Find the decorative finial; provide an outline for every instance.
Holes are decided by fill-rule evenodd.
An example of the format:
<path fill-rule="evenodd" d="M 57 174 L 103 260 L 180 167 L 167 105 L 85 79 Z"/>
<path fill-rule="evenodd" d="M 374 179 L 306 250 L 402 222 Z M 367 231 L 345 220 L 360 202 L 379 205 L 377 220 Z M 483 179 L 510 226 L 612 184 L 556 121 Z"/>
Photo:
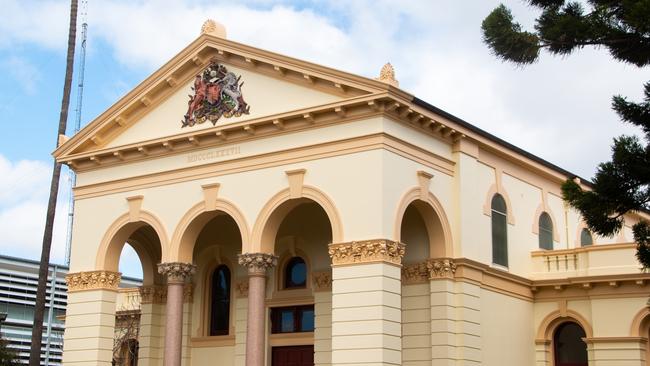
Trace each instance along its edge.
<path fill-rule="evenodd" d="M 398 87 L 400 83 L 396 80 L 395 75 L 395 71 L 393 67 L 390 62 L 387 62 L 382 68 L 380 72 L 379 78 L 377 80 L 387 83 L 396 87 Z"/>
<path fill-rule="evenodd" d="M 201 34 L 207 34 L 226 39 L 226 29 L 222 24 L 218 23 L 211 19 L 207 19 L 203 24 L 201 28 Z"/>

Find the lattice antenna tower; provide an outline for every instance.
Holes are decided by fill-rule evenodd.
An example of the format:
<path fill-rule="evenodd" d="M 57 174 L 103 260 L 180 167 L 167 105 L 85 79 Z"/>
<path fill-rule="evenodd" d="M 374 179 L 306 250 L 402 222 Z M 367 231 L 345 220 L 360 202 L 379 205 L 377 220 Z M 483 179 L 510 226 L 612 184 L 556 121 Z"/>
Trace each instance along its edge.
<path fill-rule="evenodd" d="M 80 4 L 82 27 L 78 74 L 78 83 L 77 88 L 74 131 L 73 136 L 80 130 L 82 110 L 84 82 L 86 53 L 87 33 L 88 28 L 87 17 L 88 0 L 82 0 Z M 72 230 L 74 218 L 74 204 L 73 189 L 76 183 L 76 176 L 71 168 L 69 174 L 70 191 L 69 192 L 69 201 L 67 221 L 66 244 L 65 264 L 69 267 L 70 263 L 72 234 Z"/>

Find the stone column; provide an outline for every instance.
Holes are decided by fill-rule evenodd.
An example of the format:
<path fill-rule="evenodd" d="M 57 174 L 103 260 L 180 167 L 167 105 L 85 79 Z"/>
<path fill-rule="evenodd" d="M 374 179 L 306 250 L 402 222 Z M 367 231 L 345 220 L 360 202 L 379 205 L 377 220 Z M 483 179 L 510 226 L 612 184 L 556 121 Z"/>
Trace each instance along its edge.
<path fill-rule="evenodd" d="M 167 277 L 168 284 L 167 289 L 166 319 L 165 330 L 165 349 L 163 366 L 181 366 L 181 360 L 182 338 L 183 314 L 183 297 L 185 280 L 190 278 L 194 273 L 196 269 L 195 264 L 174 262 L 172 263 L 162 263 L 158 264 L 158 272 Z"/>
<path fill-rule="evenodd" d="M 68 298 L 64 339 L 63 365 L 79 365 L 101 365 L 110 366 L 113 354 L 113 345 L 117 291 L 121 278 L 120 273 L 107 271 L 91 271 L 85 272 L 70 273 L 65 277 L 68 289 Z"/>
<path fill-rule="evenodd" d="M 402 365 L 401 325 L 401 263 L 405 248 L 405 244 L 383 239 L 357 242 L 334 244 L 329 245 L 329 252 L 332 262 L 332 348 L 331 365 Z"/>
<path fill-rule="evenodd" d="M 260 253 L 246 253 L 239 255 L 239 264 L 247 268 L 249 277 L 248 282 L 248 305 L 246 343 L 246 366 L 264 366 L 265 315 L 265 296 L 266 274 L 267 270 L 277 264 L 277 258 L 274 254 Z"/>

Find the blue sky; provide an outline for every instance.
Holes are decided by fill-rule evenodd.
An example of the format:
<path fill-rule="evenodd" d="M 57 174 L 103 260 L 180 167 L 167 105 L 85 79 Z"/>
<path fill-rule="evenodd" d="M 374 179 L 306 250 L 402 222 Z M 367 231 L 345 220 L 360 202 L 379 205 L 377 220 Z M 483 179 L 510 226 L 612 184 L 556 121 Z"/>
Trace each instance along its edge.
<path fill-rule="evenodd" d="M 226 25 L 229 39 L 374 78 L 384 63 L 390 61 L 394 66 L 402 88 L 522 148 L 586 178 L 591 177 L 598 162 L 608 159 L 613 136 L 638 131 L 621 123 L 609 107 L 611 95 L 622 94 L 638 100 L 641 95 L 642 83 L 650 79 L 649 70 L 614 62 L 604 50 L 587 49 L 563 59 L 544 55 L 536 65 L 521 68 L 498 61 L 481 42 L 480 21 L 500 2 L 491 0 L 389 1 L 266 1 L 153 1 L 89 0 L 87 10 L 89 30 L 82 127 L 177 53 L 196 37 L 204 20 L 210 17 Z M 0 141 L 0 253 L 35 258 L 39 257 L 52 158 L 50 154 L 55 146 L 64 72 L 69 5 L 67 1 L 34 1 L 0 0 L 3 10 L 0 19 L 0 112 L 3 129 Z M 56 262 L 63 262 L 68 182 L 63 178 L 52 256 Z M 520 0 L 505 1 L 525 27 L 530 27 L 537 11 Z M 124 271 L 137 276 L 137 260 L 131 252 L 125 255 Z M 74 124 L 76 97 L 75 81 L 69 115 L 68 132 L 70 136 Z"/>

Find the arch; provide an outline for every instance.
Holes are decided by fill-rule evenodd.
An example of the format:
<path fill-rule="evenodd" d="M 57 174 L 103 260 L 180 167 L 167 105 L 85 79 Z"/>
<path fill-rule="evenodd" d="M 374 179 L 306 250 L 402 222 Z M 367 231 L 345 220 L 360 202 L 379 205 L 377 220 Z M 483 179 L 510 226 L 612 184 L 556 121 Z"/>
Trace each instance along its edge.
<path fill-rule="evenodd" d="M 505 201 L 507 210 L 507 223 L 511 225 L 515 225 L 515 219 L 514 215 L 512 211 L 512 206 L 511 201 L 507 193 L 504 188 L 499 185 L 495 183 L 489 189 L 485 198 L 483 209 L 483 214 L 491 218 L 492 207 L 491 206 L 493 197 L 497 194 L 501 195 Z"/>
<path fill-rule="evenodd" d="M 291 210 L 308 199 L 317 203 L 325 212 L 330 222 L 333 243 L 343 242 L 343 229 L 339 213 L 332 201 L 325 193 L 314 187 L 305 185 L 302 189 L 302 193 L 300 198 L 292 198 L 289 187 L 275 194 L 263 207 L 260 212 L 253 228 L 252 236 L 252 241 L 249 246 L 244 245 L 242 249 L 243 253 L 251 252 L 274 253 L 275 237 L 282 221 Z"/>
<path fill-rule="evenodd" d="M 542 214 L 547 213 L 552 222 L 553 232 L 553 242 L 559 242 L 559 235 L 557 222 L 554 217 L 554 215 L 551 209 L 544 204 L 546 203 L 540 203 L 537 208 L 534 217 L 532 228 L 532 233 L 539 236 L 539 219 Z"/>
<path fill-rule="evenodd" d="M 163 258 L 163 262 L 182 262 L 191 263 L 193 260 L 193 249 L 197 238 L 204 226 L 213 218 L 221 212 L 227 214 L 235 221 L 240 233 L 242 244 L 242 252 L 249 244 L 249 232 L 248 225 L 244 216 L 236 206 L 227 200 L 217 199 L 215 210 L 207 210 L 204 200 L 198 203 L 189 209 L 183 217 L 179 221 L 174 232 L 168 256 Z M 211 213 L 213 214 L 203 215 L 205 213 Z"/>
<path fill-rule="evenodd" d="M 589 322 L 580 314 L 572 310 L 567 310 L 561 313 L 558 309 L 545 317 L 542 321 L 537 331 L 537 340 L 552 341 L 555 330 L 558 326 L 565 322 L 574 322 L 581 326 L 585 332 L 587 338 L 593 338 L 593 330 Z"/>
<path fill-rule="evenodd" d="M 429 251 L 431 257 L 453 257 L 453 246 L 452 233 L 450 225 L 444 210 L 437 198 L 430 192 L 426 195 L 426 201 L 421 200 L 421 191 L 418 186 L 406 192 L 402 197 L 396 211 L 393 234 L 393 240 L 400 241 L 401 237 L 401 226 L 404 215 L 410 204 L 415 203 L 417 208 L 425 223 L 429 237 L 429 242 L 430 246 Z M 444 243 L 444 252 L 441 254 L 440 247 L 435 245 L 441 241 Z M 440 231 L 442 234 L 442 239 L 437 235 Z M 425 209 L 427 208 L 433 209 L 432 211 Z M 439 226 L 437 229 L 436 222 Z"/>
<path fill-rule="evenodd" d="M 141 210 L 138 217 L 138 221 L 132 220 L 129 212 L 122 214 L 109 226 L 102 239 L 98 249 L 95 264 L 95 270 L 104 270 L 117 272 L 119 268 L 119 260 L 123 246 L 130 239 L 130 243 L 136 252 L 140 260 L 143 267 L 143 285 L 150 285 L 154 283 L 154 276 L 157 272 L 156 267 L 156 254 L 151 252 L 152 246 L 150 240 L 143 236 L 132 238 L 131 236 L 139 229 L 147 225 L 151 227 L 157 236 L 160 243 L 160 255 L 163 259 L 168 251 L 168 240 L 165 228 L 161 221 L 153 214 L 145 210 Z"/>
<path fill-rule="evenodd" d="M 648 330 L 650 327 L 650 307 L 644 306 L 634 317 L 632 321 L 629 333 L 631 337 L 648 337 Z"/>
<path fill-rule="evenodd" d="M 591 235 L 592 241 L 592 245 L 596 244 L 595 238 L 595 234 L 588 228 L 585 222 L 581 219 L 578 224 L 576 229 L 575 240 L 575 247 L 578 248 L 583 247 L 581 238 L 583 229 L 584 230 L 588 230 Z"/>

